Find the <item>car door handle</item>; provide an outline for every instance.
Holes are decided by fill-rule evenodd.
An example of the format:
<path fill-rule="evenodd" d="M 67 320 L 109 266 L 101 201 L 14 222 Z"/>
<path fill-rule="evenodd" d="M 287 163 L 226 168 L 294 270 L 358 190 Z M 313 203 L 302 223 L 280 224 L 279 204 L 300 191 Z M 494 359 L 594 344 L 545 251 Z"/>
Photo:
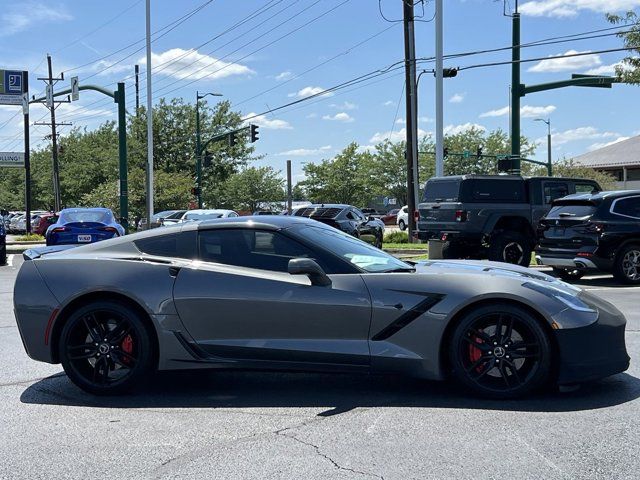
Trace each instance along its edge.
<path fill-rule="evenodd" d="M 169 268 L 169 272 L 170 276 L 175 277 L 173 278 L 177 277 L 181 267 L 176 266 L 172 266 L 170 267 Z"/>

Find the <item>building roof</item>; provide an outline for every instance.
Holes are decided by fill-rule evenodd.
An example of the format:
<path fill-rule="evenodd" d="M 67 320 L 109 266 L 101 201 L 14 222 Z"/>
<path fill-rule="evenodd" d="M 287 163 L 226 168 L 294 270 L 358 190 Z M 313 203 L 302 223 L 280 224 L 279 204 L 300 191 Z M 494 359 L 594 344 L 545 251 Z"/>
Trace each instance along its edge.
<path fill-rule="evenodd" d="M 597 168 L 630 167 L 640 167 L 640 136 L 635 136 L 623 141 L 618 142 L 590 152 L 574 157 L 575 163 L 586 167 Z"/>

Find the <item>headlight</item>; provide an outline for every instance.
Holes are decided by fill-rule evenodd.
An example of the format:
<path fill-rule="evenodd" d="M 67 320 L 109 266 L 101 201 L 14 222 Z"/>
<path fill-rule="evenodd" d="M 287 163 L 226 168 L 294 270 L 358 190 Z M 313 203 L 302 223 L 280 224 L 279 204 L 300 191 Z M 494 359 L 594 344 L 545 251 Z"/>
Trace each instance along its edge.
<path fill-rule="evenodd" d="M 533 290 L 547 296 L 558 300 L 573 310 L 585 312 L 594 312 L 596 311 L 580 299 L 580 298 L 552 285 L 543 285 L 533 282 L 527 282 L 522 284 L 522 286 Z"/>

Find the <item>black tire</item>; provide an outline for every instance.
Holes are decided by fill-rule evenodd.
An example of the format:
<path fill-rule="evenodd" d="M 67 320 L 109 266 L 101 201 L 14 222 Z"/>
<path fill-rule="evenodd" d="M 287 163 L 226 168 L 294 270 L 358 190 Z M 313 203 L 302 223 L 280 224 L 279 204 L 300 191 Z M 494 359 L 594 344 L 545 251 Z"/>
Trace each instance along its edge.
<path fill-rule="evenodd" d="M 398 222 L 398 226 L 401 231 L 405 231 L 407 227 L 405 222 L 403 221 L 405 220 L 399 220 Z"/>
<path fill-rule="evenodd" d="M 613 267 L 613 275 L 619 282 L 630 285 L 636 285 L 640 284 L 640 244 L 633 244 L 631 245 L 627 245 L 619 249 L 615 256 Z"/>
<path fill-rule="evenodd" d="M 112 395 L 124 393 L 141 385 L 153 368 L 154 350 L 149 329 L 138 313 L 126 304 L 113 301 L 96 301 L 81 307 L 73 313 L 63 327 L 58 348 L 60 360 L 67 375 L 73 383 L 83 390 L 96 395 Z"/>
<path fill-rule="evenodd" d="M 489 247 L 488 256 L 489 260 L 520 265 L 528 268 L 530 263 L 532 251 L 532 245 L 530 241 L 526 236 L 519 232 L 509 231 L 498 231 L 491 234 L 491 242 Z"/>
<path fill-rule="evenodd" d="M 577 281 L 583 277 L 587 273 L 583 270 L 577 269 L 578 268 L 573 269 L 569 269 L 554 267 L 552 267 L 555 275 L 564 281 L 569 283 Z"/>
<path fill-rule="evenodd" d="M 521 397 L 544 386 L 549 381 L 552 362 L 552 348 L 547 334 L 536 318 L 523 308 L 513 305 L 495 302 L 478 307 L 465 315 L 457 325 L 452 335 L 448 351 L 448 358 L 453 379 L 464 389 L 484 397 L 502 399 Z"/>
<path fill-rule="evenodd" d="M 442 249 L 442 259 L 459 259 L 464 258 L 463 256 L 462 249 L 459 245 L 453 244 L 450 242 L 444 242 Z"/>
<path fill-rule="evenodd" d="M 374 246 L 379 249 L 382 249 L 383 247 L 383 232 L 381 231 L 376 234 L 376 238 Z"/>

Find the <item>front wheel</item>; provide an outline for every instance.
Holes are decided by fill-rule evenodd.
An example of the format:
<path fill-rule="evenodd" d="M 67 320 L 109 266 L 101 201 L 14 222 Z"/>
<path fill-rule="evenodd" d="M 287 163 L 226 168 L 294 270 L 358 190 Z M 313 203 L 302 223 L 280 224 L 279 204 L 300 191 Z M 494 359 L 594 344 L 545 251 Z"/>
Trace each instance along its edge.
<path fill-rule="evenodd" d="M 87 392 L 98 395 L 121 394 L 140 384 L 151 370 L 154 356 L 150 333 L 139 314 L 127 305 L 118 302 L 106 301 L 97 301 L 84 306 L 73 313 L 64 326 L 59 344 L 59 356 L 65 372 L 73 383 Z"/>
<path fill-rule="evenodd" d="M 398 226 L 401 231 L 405 231 L 407 227 L 405 221 L 403 220 L 399 220 L 398 225 Z"/>
<path fill-rule="evenodd" d="M 536 319 L 525 309 L 514 305 L 495 303 L 480 307 L 465 315 L 455 328 L 448 351 L 453 376 L 458 384 L 482 396 L 501 399 L 520 397 L 544 385 L 549 378 L 551 367 L 551 346 L 548 336 Z"/>
<path fill-rule="evenodd" d="M 640 284 L 640 245 L 630 245 L 620 249 L 616 255 L 613 267 L 613 276 L 619 281 L 626 284 L 635 285 Z"/>

